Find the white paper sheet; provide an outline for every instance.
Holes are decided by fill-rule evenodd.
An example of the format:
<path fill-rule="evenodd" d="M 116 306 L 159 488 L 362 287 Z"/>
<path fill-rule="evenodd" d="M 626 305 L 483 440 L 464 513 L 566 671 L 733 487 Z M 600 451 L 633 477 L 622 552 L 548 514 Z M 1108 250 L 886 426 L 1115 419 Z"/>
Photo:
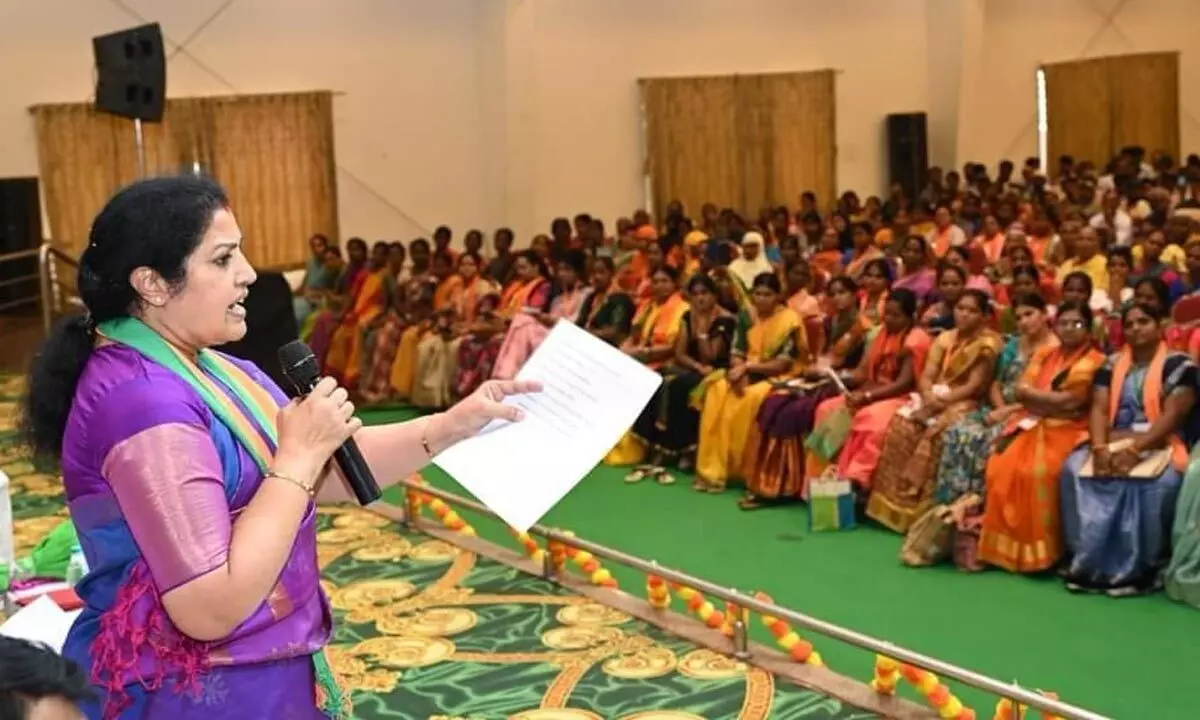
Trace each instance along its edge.
<path fill-rule="evenodd" d="M 505 400 L 525 410 L 522 422 L 493 421 L 478 434 L 438 455 L 434 461 L 511 526 L 523 533 L 565 496 L 614 446 L 648 402 L 661 382 L 661 375 L 571 323 L 559 321 L 520 371 L 517 379 L 541 381 L 543 391 Z"/>
<path fill-rule="evenodd" d="M 61 654 L 69 630 L 80 611 L 65 612 L 52 600 L 47 596 L 43 595 L 18 611 L 0 626 L 0 635 L 44 644 Z"/>

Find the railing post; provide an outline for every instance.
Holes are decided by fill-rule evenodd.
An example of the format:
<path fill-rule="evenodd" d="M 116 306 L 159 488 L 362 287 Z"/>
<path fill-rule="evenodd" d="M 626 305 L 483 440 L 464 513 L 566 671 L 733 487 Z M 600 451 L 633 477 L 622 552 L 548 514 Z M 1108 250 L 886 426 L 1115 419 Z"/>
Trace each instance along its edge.
<path fill-rule="evenodd" d="M 555 581 L 557 576 L 554 558 L 551 548 L 553 541 L 547 538 L 547 545 L 546 549 L 543 553 L 541 573 L 543 578 L 549 581 Z"/>
<path fill-rule="evenodd" d="M 413 488 L 403 485 L 404 499 L 404 510 L 402 524 L 408 529 L 414 529 L 417 511 Z"/>
<path fill-rule="evenodd" d="M 749 648 L 748 630 L 749 614 L 747 609 L 739 605 L 733 605 L 736 610 L 736 618 L 733 624 L 733 632 L 734 656 L 736 659 L 744 661 L 749 659 L 751 655 Z M 730 589 L 732 593 L 737 594 L 737 589 Z"/>
<path fill-rule="evenodd" d="M 49 251 L 49 243 L 43 243 L 39 248 L 39 254 L 38 258 L 42 316 L 45 333 L 48 335 L 52 327 L 53 321 L 53 316 L 50 301 L 50 282 L 48 269 Z"/>

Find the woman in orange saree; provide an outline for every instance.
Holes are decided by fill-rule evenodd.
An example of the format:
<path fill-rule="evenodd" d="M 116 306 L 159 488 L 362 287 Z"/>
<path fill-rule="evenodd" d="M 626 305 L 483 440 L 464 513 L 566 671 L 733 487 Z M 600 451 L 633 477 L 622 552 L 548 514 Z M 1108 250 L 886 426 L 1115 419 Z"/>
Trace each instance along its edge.
<path fill-rule="evenodd" d="M 412 264 L 409 278 L 400 284 L 392 305 L 379 327 L 373 334 L 366 370 L 360 382 L 359 390 L 363 401 L 369 403 L 378 403 L 388 400 L 393 394 L 391 383 L 392 367 L 397 355 L 404 331 L 428 319 L 432 312 L 432 302 L 437 283 L 430 271 L 431 248 L 425 239 L 416 239 L 410 243 L 409 252 Z"/>
<path fill-rule="evenodd" d="M 461 289 L 462 278 L 454 273 L 454 262 L 450 254 L 445 252 L 436 252 L 431 262 L 431 273 L 436 282 L 432 302 L 432 312 L 431 317 L 406 329 L 402 334 L 391 369 L 391 387 L 394 394 L 398 399 L 407 400 L 411 399 L 417 375 L 418 345 L 433 329 L 436 324 L 437 314 L 446 312 L 457 294 Z"/>
<path fill-rule="evenodd" d="M 865 475 L 869 477 L 878 458 L 879 440 L 896 406 L 888 407 L 888 400 L 897 399 L 902 404 L 914 385 L 931 341 L 922 330 L 913 328 L 917 306 L 916 296 L 909 290 L 900 289 L 890 292 L 885 307 L 882 328 L 873 341 L 859 366 L 851 372 L 842 371 L 839 375 L 846 386 L 855 390 L 847 396 L 838 394 L 837 389 L 822 371 L 809 370 L 805 374 L 810 383 L 825 380 L 825 384 L 800 395 L 780 394 L 769 397 L 758 413 L 759 440 L 756 453 L 747 452 L 747 495 L 740 504 L 741 509 L 755 509 L 765 500 L 802 499 L 807 496 L 807 483 L 814 475 L 806 470 L 806 440 L 812 430 L 819 427 L 822 434 L 829 434 L 834 414 L 849 411 L 852 418 L 876 408 L 873 413 L 864 417 L 853 449 L 854 461 L 867 467 Z M 866 434 L 862 425 L 868 422 L 879 430 L 875 435 Z M 829 452 L 825 463 L 834 456 Z"/>
<path fill-rule="evenodd" d="M 1104 363 L 1105 357 L 1091 343 L 1092 312 L 1085 303 L 1064 303 L 1057 311 L 1055 323 L 1060 345 L 1046 344 L 1034 353 L 1014 393 L 1022 408 L 1007 419 L 986 469 L 986 500 L 977 559 L 1013 572 L 1039 572 L 1055 566 L 1061 555 L 1059 500 L 1059 472 L 1067 457 L 1088 435 L 1087 418 L 1094 375 Z"/>
<path fill-rule="evenodd" d="M 966 290 L 955 308 L 955 329 L 941 333 L 930 350 L 929 359 L 919 381 L 920 405 L 909 404 L 897 411 L 886 432 L 867 507 L 867 515 L 895 532 L 906 533 L 912 523 L 932 505 L 933 490 L 941 453 L 943 431 L 977 407 L 988 387 L 994 363 L 1002 344 L 1001 337 L 985 325 L 992 311 L 987 295 L 977 290 Z"/>
<path fill-rule="evenodd" d="M 841 407 L 851 413 L 849 428 L 840 447 L 835 444 L 823 446 L 824 458 L 813 448 L 809 448 L 805 474 L 806 483 L 819 476 L 830 462 L 836 461 L 838 478 L 853 481 L 856 492 L 865 498 L 870 490 L 872 478 L 878 465 L 887 429 L 897 410 L 907 404 L 926 366 L 926 360 L 933 341 L 923 329 L 916 325 L 917 298 L 910 290 L 892 290 L 885 314 L 884 328 L 872 341 L 859 367 L 850 378 L 856 390 L 845 397 L 839 396 L 823 402 L 817 409 L 814 433 L 832 439 L 834 423 Z"/>
<path fill-rule="evenodd" d="M 852 239 L 853 247 L 850 258 L 846 264 L 844 274 L 854 280 L 860 281 L 862 275 L 871 261 L 885 258 L 884 254 L 873 242 L 871 226 L 864 222 L 855 222 L 852 227 Z"/>
<path fill-rule="evenodd" d="M 336 379 L 340 385 L 353 388 L 357 386 L 360 376 L 364 335 L 375 320 L 383 314 L 391 300 L 390 288 L 395 285 L 387 259 L 389 246 L 384 242 L 377 242 L 372 249 L 370 270 L 361 284 L 352 304 L 333 333 L 325 359 L 325 373 Z"/>
<path fill-rule="evenodd" d="M 822 281 L 827 281 L 831 278 L 840 274 L 843 263 L 844 256 L 839 246 L 839 238 L 838 231 L 831 225 L 826 224 L 821 234 L 819 249 L 809 260 L 811 267 L 824 275 Z"/>
<path fill-rule="evenodd" d="M 802 319 L 793 311 L 781 304 L 781 284 L 774 272 L 764 272 L 754 279 L 752 290 L 755 319 L 749 330 L 736 334 L 730 370 L 724 376 L 708 384 L 701 411 L 697 463 L 697 477 L 709 492 L 722 492 L 730 478 L 745 477 L 745 457 L 749 440 L 760 407 L 777 382 L 793 377 L 804 369 L 812 360 Z"/>
<path fill-rule="evenodd" d="M 368 252 L 366 244 L 361 238 L 351 238 L 346 244 L 349 259 L 327 301 L 325 308 L 310 315 L 311 326 L 303 328 L 305 332 L 303 336 L 309 344 L 316 358 L 323 363 L 329 348 L 332 337 L 346 311 L 353 301 L 368 272 Z"/>
<path fill-rule="evenodd" d="M 458 282 L 449 299 L 444 299 L 441 309 L 435 310 L 434 325 L 418 344 L 416 369 L 412 397 L 413 404 L 423 408 L 439 409 L 447 407 L 455 401 L 455 384 L 458 368 L 458 345 L 481 313 L 494 305 L 498 289 L 486 278 L 481 275 L 483 263 L 477 254 L 465 252 L 458 259 Z"/>

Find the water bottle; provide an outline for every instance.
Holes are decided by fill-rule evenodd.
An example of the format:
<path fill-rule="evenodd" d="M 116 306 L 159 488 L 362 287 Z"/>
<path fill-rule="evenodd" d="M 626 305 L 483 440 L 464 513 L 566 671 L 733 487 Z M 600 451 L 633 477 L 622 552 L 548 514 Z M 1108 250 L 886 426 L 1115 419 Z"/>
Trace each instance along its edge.
<path fill-rule="evenodd" d="M 66 575 L 65 579 L 68 584 L 73 587 L 87 574 L 88 568 L 86 559 L 79 544 L 75 543 L 72 548 L 66 571 Z"/>

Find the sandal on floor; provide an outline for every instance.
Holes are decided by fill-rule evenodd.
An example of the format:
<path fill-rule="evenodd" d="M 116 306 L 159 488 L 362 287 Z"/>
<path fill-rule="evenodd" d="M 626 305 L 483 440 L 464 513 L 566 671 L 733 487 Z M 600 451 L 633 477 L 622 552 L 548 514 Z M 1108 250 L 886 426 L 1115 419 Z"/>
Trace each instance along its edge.
<path fill-rule="evenodd" d="M 624 482 L 632 484 L 640 482 L 648 477 L 653 473 L 654 469 L 653 466 L 641 465 L 636 467 L 633 471 L 627 474 L 624 478 Z"/>
<path fill-rule="evenodd" d="M 654 473 L 654 478 L 657 483 L 664 486 L 673 485 L 676 481 L 674 476 L 664 468 L 658 467 Z"/>
<path fill-rule="evenodd" d="M 763 507 L 763 504 L 756 498 L 752 495 L 746 495 L 738 503 L 739 508 L 745 511 L 755 510 Z"/>

